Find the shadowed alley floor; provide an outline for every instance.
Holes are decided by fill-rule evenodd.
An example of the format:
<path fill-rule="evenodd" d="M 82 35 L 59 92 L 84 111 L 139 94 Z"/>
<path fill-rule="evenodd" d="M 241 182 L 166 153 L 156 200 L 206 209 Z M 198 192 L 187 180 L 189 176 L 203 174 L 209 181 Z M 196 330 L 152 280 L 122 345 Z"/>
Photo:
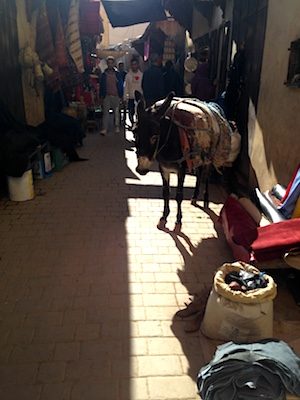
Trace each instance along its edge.
<path fill-rule="evenodd" d="M 204 363 L 210 360 L 215 344 L 198 333 L 188 334 L 184 332 L 182 322 L 174 319 L 174 314 L 188 298 L 187 293 L 199 292 L 204 285 L 209 285 L 216 268 L 232 257 L 215 221 L 221 207 L 222 195 L 216 188 L 212 189 L 211 211 L 207 212 L 191 206 L 189 200 L 195 180 L 191 177 L 186 178 L 186 199 L 183 204 L 183 235 L 178 237 L 156 230 L 156 224 L 162 212 L 160 173 L 153 172 L 142 178 L 135 174 L 136 157 L 129 143 L 119 136 L 104 137 L 89 135 L 81 154 L 90 158 L 88 162 L 71 164 L 48 180 L 38 182 L 36 200 L 25 203 L 13 203 L 2 200 L 0 204 L 0 273 L 0 399 L 7 400 L 193 400 L 197 399 L 195 380 L 197 372 Z M 173 227 L 177 204 L 173 200 L 171 206 L 172 212 L 168 226 Z M 299 334 L 299 323 L 291 321 L 294 335 Z M 291 332 L 287 325 L 278 322 L 282 331 Z M 286 302 L 294 309 L 292 300 L 286 294 Z M 293 320 L 294 314 L 285 319 Z"/>

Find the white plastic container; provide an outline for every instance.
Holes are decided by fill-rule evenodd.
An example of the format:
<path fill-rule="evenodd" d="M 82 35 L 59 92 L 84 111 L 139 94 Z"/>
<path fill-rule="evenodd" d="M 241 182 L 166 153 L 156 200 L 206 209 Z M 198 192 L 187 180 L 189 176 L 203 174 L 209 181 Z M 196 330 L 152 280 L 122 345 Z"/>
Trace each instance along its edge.
<path fill-rule="evenodd" d="M 8 185 L 10 200 L 12 201 L 21 202 L 31 200 L 34 198 L 34 192 L 33 179 L 32 170 L 30 169 L 24 173 L 22 177 L 18 178 L 14 177 L 8 177 Z"/>

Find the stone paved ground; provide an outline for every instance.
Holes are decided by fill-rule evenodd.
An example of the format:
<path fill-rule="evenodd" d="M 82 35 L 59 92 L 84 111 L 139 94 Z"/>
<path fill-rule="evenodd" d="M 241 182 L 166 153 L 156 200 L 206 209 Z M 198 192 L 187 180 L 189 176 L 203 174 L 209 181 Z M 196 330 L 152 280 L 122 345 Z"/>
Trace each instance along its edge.
<path fill-rule="evenodd" d="M 104 138 L 90 134 L 82 153 L 90 158 L 89 162 L 69 165 L 63 171 L 38 184 L 38 195 L 33 202 L 15 204 L 2 200 L 0 206 L 0 398 L 4 400 L 193 400 L 197 399 L 195 381 L 196 372 L 204 362 L 209 360 L 216 344 L 198 334 L 185 334 L 182 323 L 174 319 L 174 314 L 187 298 L 187 292 L 195 293 L 211 282 L 213 271 L 225 261 L 232 259 L 222 236 L 218 237 L 219 226 L 213 222 L 221 206 L 222 195 L 214 188 L 210 213 L 190 206 L 191 189 L 187 189 L 183 207 L 184 217 L 183 236 L 177 237 L 158 231 L 155 227 L 162 209 L 160 178 L 156 171 L 141 179 L 134 173 L 135 153 L 131 151 L 130 144 L 117 136 Z M 173 201 L 169 227 L 174 223 L 175 205 Z M 298 323 L 292 321 L 292 332 L 298 332 Z M 186 185 L 192 187 L 195 179 L 188 177 Z M 280 327 L 288 333 L 291 329 L 282 323 Z"/>

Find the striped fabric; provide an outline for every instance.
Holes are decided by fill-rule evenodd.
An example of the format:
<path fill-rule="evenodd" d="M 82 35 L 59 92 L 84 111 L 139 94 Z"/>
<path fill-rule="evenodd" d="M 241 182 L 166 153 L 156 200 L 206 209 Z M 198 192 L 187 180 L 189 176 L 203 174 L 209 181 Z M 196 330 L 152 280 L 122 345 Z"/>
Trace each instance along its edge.
<path fill-rule="evenodd" d="M 50 75 L 45 77 L 46 79 L 46 83 L 55 91 L 60 90 L 60 79 L 56 57 L 56 55 L 53 40 L 50 26 L 46 8 L 45 3 L 41 6 L 37 21 L 36 50 L 39 56 L 40 60 L 44 63 L 49 65 L 53 69 L 53 73 Z"/>
<path fill-rule="evenodd" d="M 61 68 L 65 67 L 69 65 L 68 60 L 67 48 L 66 47 L 64 32 L 60 15 L 59 11 L 57 11 L 57 27 L 56 32 L 55 45 L 56 57 L 59 68 Z"/>
<path fill-rule="evenodd" d="M 71 0 L 67 29 L 66 34 L 66 41 L 69 52 L 76 66 L 79 73 L 83 73 L 84 71 L 83 59 L 81 43 L 80 39 L 79 22 L 79 0 Z"/>

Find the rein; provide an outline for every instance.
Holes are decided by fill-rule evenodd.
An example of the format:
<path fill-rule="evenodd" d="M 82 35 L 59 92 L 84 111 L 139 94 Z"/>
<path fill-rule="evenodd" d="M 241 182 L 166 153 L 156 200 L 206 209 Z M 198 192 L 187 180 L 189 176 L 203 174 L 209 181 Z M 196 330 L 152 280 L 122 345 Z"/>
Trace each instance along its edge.
<path fill-rule="evenodd" d="M 188 129 L 192 130 L 190 127 L 184 126 L 178 123 L 175 123 L 174 120 L 175 112 L 177 108 L 180 103 L 184 103 L 191 104 L 185 99 L 181 99 L 176 103 L 172 109 L 172 114 L 170 120 L 171 121 L 170 126 L 167 133 L 167 137 L 165 141 L 159 149 L 159 142 L 160 134 L 157 141 L 155 150 L 153 155 L 153 159 L 155 159 L 167 144 L 169 140 L 171 132 L 172 127 L 172 123 L 173 123 L 178 127 L 180 127 L 184 129 Z M 180 164 L 184 161 L 189 157 L 197 154 L 197 152 L 190 152 L 179 159 L 170 161 L 170 163 L 175 163 Z M 211 131 L 210 129 L 206 129 L 207 131 Z M 167 110 L 164 115 L 163 118 L 166 114 Z"/>

